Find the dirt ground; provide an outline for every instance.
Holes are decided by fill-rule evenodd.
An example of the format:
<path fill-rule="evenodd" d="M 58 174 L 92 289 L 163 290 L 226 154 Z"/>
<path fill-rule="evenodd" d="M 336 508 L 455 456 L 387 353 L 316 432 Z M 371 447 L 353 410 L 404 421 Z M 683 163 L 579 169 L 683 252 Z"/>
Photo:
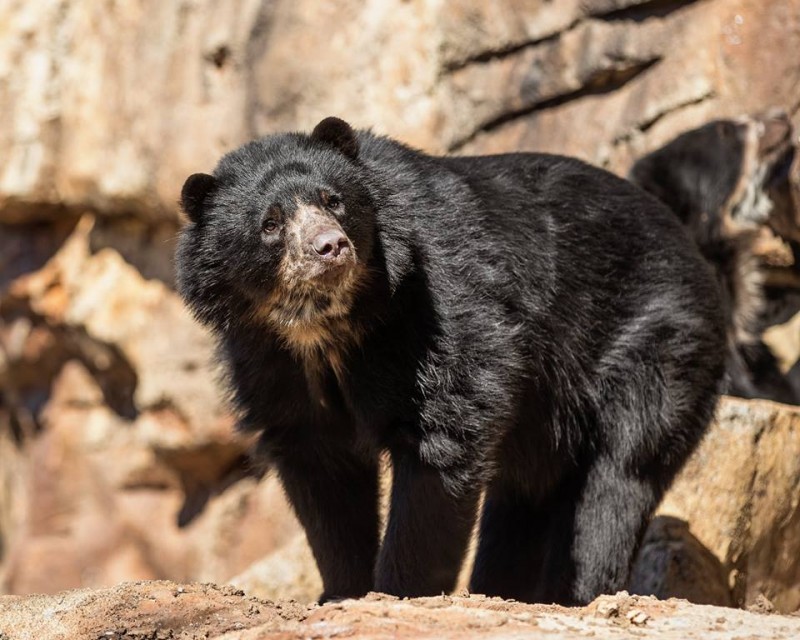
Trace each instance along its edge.
<path fill-rule="evenodd" d="M 577 608 L 526 604 L 470 594 L 401 600 L 380 594 L 371 594 L 363 599 L 308 606 L 292 601 L 275 602 L 256 599 L 230 587 L 207 584 L 180 584 L 164 581 L 123 583 L 111 589 L 70 591 L 51 596 L 0 597 L 0 640 L 262 640 L 277 640 L 341 638 L 379 640 L 394 638 L 445 638 L 460 639 L 545 638 L 551 640 L 593 638 L 642 638 L 686 640 L 759 639 L 800 639 L 800 616 L 788 616 L 690 604 L 681 600 L 660 601 L 650 597 L 629 596 L 626 592 L 599 598 L 587 607 Z"/>

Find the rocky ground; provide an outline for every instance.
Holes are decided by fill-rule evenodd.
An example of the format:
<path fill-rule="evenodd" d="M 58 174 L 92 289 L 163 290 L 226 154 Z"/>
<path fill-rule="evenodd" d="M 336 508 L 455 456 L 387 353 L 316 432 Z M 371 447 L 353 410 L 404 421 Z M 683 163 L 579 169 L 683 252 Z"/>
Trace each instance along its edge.
<path fill-rule="evenodd" d="M 4 640 L 81 640 L 273 640 L 341 638 L 376 640 L 403 638 L 502 639 L 522 638 L 555 640 L 634 638 L 673 640 L 795 639 L 800 636 L 800 617 L 688 604 L 681 600 L 660 600 L 621 593 L 602 597 L 583 608 L 566 608 L 553 605 L 532 605 L 468 594 L 402 600 L 376 593 L 363 599 L 329 603 L 323 606 L 301 604 L 294 601 L 269 601 L 247 596 L 240 590 L 208 584 L 180 584 L 162 581 L 121 584 L 111 589 L 73 591 L 52 596 L 0 597 L 0 637 Z"/>

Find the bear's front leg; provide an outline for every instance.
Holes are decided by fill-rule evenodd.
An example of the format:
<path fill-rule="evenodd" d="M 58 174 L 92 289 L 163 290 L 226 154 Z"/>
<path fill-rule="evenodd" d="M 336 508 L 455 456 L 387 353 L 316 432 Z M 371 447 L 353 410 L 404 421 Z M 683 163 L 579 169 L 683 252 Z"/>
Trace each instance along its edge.
<path fill-rule="evenodd" d="M 411 597 L 437 595 L 450 592 L 454 589 L 466 552 L 475 519 L 480 489 L 476 487 L 463 488 L 461 484 L 449 482 L 445 472 L 424 464 L 411 453 L 392 455 L 393 479 L 390 512 L 385 536 L 379 557 L 376 574 L 376 590 L 394 595 Z"/>
<path fill-rule="evenodd" d="M 321 574 L 324 590 L 319 602 L 338 598 L 362 596 L 373 588 L 374 571 L 379 542 L 378 483 L 378 460 L 365 459 L 342 447 L 319 441 L 282 450 L 279 455 L 274 456 L 279 475 L 291 503 L 304 529 Z"/>

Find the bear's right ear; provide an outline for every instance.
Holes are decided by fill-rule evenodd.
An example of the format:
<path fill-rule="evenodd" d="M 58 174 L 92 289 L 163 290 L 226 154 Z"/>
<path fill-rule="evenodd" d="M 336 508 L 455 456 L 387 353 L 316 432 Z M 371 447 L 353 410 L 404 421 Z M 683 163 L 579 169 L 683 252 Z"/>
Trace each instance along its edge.
<path fill-rule="evenodd" d="M 213 176 L 203 173 L 196 173 L 188 177 L 183 186 L 181 192 L 181 206 L 191 221 L 198 222 L 201 220 L 206 199 L 217 188 L 217 180 Z"/>
<path fill-rule="evenodd" d="M 325 143 L 334 147 L 350 159 L 355 160 L 358 154 L 358 144 L 355 133 L 350 125 L 342 119 L 335 117 L 327 117 L 318 123 L 311 134 L 311 138 Z"/>

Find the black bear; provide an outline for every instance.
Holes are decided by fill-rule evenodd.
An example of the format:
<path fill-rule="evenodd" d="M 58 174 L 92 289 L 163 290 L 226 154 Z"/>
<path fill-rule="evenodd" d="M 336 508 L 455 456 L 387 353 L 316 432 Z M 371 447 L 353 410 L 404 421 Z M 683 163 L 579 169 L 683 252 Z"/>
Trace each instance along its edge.
<path fill-rule="evenodd" d="M 311 132 L 274 135 L 249 143 L 223 157 L 213 174 L 190 175 L 181 192 L 187 218 L 177 252 L 179 290 L 198 319 L 215 330 L 243 428 L 261 431 L 261 449 L 269 457 L 306 532 L 324 582 L 322 600 L 361 595 L 371 590 L 412 597 L 452 591 L 484 496 L 471 590 L 529 601 L 581 603 L 624 586 L 642 531 L 666 487 L 699 441 L 713 413 L 724 365 L 724 328 L 714 276 L 669 209 L 628 182 L 573 159 L 551 155 L 517 154 L 480 157 L 433 157 L 328 117 Z M 393 471 L 389 513 L 383 537 L 379 515 L 379 454 L 389 451 Z"/>
<path fill-rule="evenodd" d="M 800 398 L 788 378 L 781 373 L 777 360 L 760 337 L 768 324 L 786 321 L 797 309 L 797 301 L 778 295 L 771 303 L 765 295 L 763 266 L 757 255 L 756 247 L 768 227 L 787 238 L 798 237 L 789 174 L 795 155 L 791 122 L 784 112 L 772 111 L 760 116 L 714 121 L 685 133 L 636 162 L 630 173 L 630 179 L 672 208 L 686 226 L 703 255 L 715 269 L 726 315 L 728 347 L 725 392 L 742 397 L 759 397 L 795 404 Z"/>

